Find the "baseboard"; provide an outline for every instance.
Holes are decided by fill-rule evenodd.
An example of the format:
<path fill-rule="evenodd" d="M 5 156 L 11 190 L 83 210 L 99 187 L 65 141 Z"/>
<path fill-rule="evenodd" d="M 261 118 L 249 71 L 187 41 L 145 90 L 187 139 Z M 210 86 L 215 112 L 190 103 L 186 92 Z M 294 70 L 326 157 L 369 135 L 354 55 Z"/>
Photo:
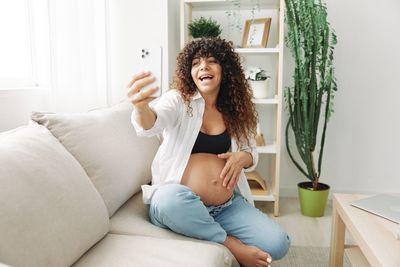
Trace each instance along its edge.
<path fill-rule="evenodd" d="M 332 198 L 332 194 L 336 193 L 353 194 L 359 194 L 372 195 L 386 193 L 392 193 L 390 192 L 375 192 L 367 191 L 347 190 L 346 189 L 340 190 L 342 189 L 336 190 L 332 190 L 332 187 L 331 189 L 328 198 L 329 199 L 331 199 Z M 297 187 L 296 188 L 290 187 L 281 187 L 280 190 L 280 197 L 297 198 L 298 198 L 298 194 Z"/>

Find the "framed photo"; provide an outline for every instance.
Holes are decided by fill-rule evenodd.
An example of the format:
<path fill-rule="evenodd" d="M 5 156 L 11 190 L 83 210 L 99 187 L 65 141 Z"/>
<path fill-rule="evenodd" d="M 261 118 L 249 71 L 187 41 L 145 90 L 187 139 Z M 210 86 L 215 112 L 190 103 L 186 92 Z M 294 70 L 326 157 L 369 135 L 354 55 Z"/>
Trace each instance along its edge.
<path fill-rule="evenodd" d="M 247 20 L 246 21 L 243 36 L 242 43 L 242 47 L 246 48 L 247 47 L 260 47 L 262 48 L 267 46 L 267 44 L 269 33 L 271 22 L 271 18 L 259 18 L 261 19 Z"/>

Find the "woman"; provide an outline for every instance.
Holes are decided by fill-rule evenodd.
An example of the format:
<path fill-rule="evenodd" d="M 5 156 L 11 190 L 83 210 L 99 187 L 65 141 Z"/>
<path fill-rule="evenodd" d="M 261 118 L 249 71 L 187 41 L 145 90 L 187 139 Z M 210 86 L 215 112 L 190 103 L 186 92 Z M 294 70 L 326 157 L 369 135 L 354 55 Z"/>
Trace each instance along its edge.
<path fill-rule="evenodd" d="M 286 254 L 290 244 L 290 239 L 274 221 L 253 206 L 250 191 L 243 170 L 250 171 L 254 169 L 258 160 L 254 139 L 257 117 L 254 105 L 251 100 L 251 91 L 244 77 L 239 57 L 233 50 L 232 43 L 219 38 L 202 39 L 188 43 L 178 56 L 174 82 L 175 90 L 170 90 L 159 99 L 149 104 L 154 98 L 150 97 L 158 88 L 153 88 L 145 92 L 140 89 L 154 81 L 150 73 L 143 72 L 135 75 L 129 85 L 128 97 L 134 106 L 132 121 L 138 135 L 151 136 L 162 133 L 164 138 L 152 164 L 152 185 L 142 185 L 144 203 L 150 204 L 149 215 L 152 223 L 160 227 L 168 228 L 178 233 L 195 238 L 217 242 L 226 246 L 242 266 L 269 266 L 272 260 L 280 259 Z"/>

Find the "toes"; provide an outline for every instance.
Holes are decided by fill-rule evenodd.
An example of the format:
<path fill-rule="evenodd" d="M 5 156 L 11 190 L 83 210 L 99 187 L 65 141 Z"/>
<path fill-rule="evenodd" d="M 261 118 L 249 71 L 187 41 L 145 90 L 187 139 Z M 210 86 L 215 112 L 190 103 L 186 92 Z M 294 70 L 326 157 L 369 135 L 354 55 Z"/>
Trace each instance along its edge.
<path fill-rule="evenodd" d="M 261 259 L 269 264 L 272 262 L 272 257 L 267 253 L 263 251 L 262 250 L 262 254 L 260 256 Z"/>
<path fill-rule="evenodd" d="M 262 261 L 266 262 L 269 257 L 270 259 L 270 256 L 265 252 L 260 250 L 259 252 L 258 259 L 259 257 Z"/>
<path fill-rule="evenodd" d="M 258 267 L 269 267 L 269 264 L 265 261 L 258 261 L 256 265 Z"/>
<path fill-rule="evenodd" d="M 258 267 L 269 267 L 271 262 L 271 258 L 270 258 L 269 254 L 262 251 L 260 251 L 257 258 L 258 258 L 256 265 Z"/>
<path fill-rule="evenodd" d="M 263 251 L 260 251 L 259 256 L 258 254 L 259 261 L 257 262 L 257 266 L 264 267 L 269 267 L 272 261 L 272 260 L 271 256 L 267 253 Z"/>
<path fill-rule="evenodd" d="M 267 252 L 267 260 L 268 264 L 271 264 L 272 260 L 272 258 Z"/>

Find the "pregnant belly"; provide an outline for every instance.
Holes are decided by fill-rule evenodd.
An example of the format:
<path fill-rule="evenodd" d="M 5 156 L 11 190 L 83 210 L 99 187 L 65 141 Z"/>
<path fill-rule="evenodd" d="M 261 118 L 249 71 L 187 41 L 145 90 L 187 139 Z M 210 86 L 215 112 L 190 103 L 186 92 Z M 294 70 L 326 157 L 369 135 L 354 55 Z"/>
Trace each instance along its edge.
<path fill-rule="evenodd" d="M 222 186 L 223 181 L 220 177 L 220 174 L 225 165 L 225 160 L 217 157 L 217 155 L 206 153 L 196 153 L 191 155 L 180 183 L 189 187 L 198 195 L 205 205 L 219 205 L 224 203 L 230 199 L 233 193 L 234 188 L 228 189 Z"/>

